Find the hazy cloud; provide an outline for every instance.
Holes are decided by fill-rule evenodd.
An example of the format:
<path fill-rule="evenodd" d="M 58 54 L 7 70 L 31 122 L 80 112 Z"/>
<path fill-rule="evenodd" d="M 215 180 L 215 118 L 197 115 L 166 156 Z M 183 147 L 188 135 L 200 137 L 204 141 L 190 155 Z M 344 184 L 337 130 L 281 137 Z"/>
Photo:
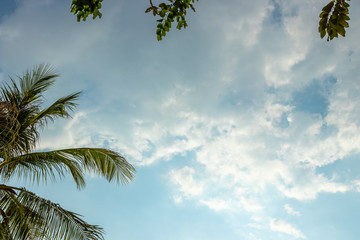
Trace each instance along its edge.
<path fill-rule="evenodd" d="M 270 223 L 270 226 L 271 230 L 284 233 L 291 235 L 292 235 L 297 238 L 301 238 L 304 239 L 306 238 L 301 231 L 300 231 L 290 224 L 281 219 L 272 219 Z"/>
<path fill-rule="evenodd" d="M 289 204 L 285 204 L 284 207 L 284 208 L 288 214 L 295 216 L 301 216 L 301 213 L 300 212 L 293 209 Z"/>

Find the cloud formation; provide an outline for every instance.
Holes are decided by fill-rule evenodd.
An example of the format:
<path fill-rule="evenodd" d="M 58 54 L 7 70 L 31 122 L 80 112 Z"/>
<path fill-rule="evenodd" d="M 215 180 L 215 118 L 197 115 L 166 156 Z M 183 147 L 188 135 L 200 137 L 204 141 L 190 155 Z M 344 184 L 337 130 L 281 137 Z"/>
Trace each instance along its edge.
<path fill-rule="evenodd" d="M 281 219 L 272 219 L 270 223 L 270 226 L 271 230 L 284 233 L 291 235 L 292 235 L 297 238 L 305 239 L 306 238 L 301 231 L 300 231 L 294 227 L 290 224 Z"/>
<path fill-rule="evenodd" d="M 284 207 L 284 208 L 288 214 L 295 216 L 301 216 L 301 213 L 300 212 L 293 209 L 289 204 L 285 204 Z"/>

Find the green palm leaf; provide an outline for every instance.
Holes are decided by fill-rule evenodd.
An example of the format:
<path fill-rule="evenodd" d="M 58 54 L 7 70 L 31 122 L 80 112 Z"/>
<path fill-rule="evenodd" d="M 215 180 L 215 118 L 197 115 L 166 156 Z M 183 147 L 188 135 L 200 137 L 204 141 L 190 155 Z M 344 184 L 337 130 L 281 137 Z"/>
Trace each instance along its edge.
<path fill-rule="evenodd" d="M 24 189 L 22 189 L 18 197 L 19 200 L 25 207 L 30 215 L 37 216 L 35 220 L 40 226 L 31 232 L 32 235 L 38 237 L 41 235 L 51 239 L 59 239 L 70 240 L 74 239 L 85 240 L 96 240 L 103 239 L 102 235 L 103 229 L 95 225 L 91 225 L 82 220 L 78 214 L 66 210 L 60 207 L 60 205 L 40 197 Z"/>
<path fill-rule="evenodd" d="M 52 104 L 52 105 L 45 109 L 40 111 L 30 122 L 29 120 L 28 126 L 32 125 L 37 123 L 42 125 L 43 127 L 47 122 L 48 120 L 55 121 L 53 120 L 57 117 L 70 117 L 69 110 L 71 111 L 78 105 L 73 101 L 77 100 L 81 92 L 76 92 L 78 93 L 75 93 L 59 99 Z"/>
<path fill-rule="evenodd" d="M 21 190 L 14 187 L 9 186 L 1 184 L 0 187 L 0 211 L 1 215 L 0 220 L 1 218 L 0 225 L 1 225 L 0 230 L 0 239 L 6 240 L 13 239 L 25 239 L 17 236 L 19 235 L 14 233 L 15 231 L 19 232 L 24 232 L 25 229 L 27 229 L 26 225 L 28 220 L 25 216 L 24 208 L 17 198 L 16 190 Z"/>
<path fill-rule="evenodd" d="M 74 239 L 83 240 L 98 240 L 103 239 L 103 229 L 95 225 L 91 225 L 82 220 L 80 215 L 64 209 L 60 205 L 44 199 L 25 189 L 6 186 L 7 187 L 17 191 L 17 196 L 16 201 L 10 201 L 3 196 L 0 206 L 8 216 L 8 220 L 6 224 L 2 224 L 2 230 L 0 227 L 0 236 L 9 236 L 14 239 L 39 239 L 70 240 Z"/>
<path fill-rule="evenodd" d="M 10 102 L 1 102 L 0 100 L 0 152 L 5 149 L 15 141 L 16 135 L 20 128 L 20 124 L 17 119 L 18 113 L 15 106 Z"/>
<path fill-rule="evenodd" d="M 40 108 L 43 102 L 43 92 L 49 88 L 54 83 L 55 79 L 58 75 L 53 73 L 52 68 L 48 65 L 40 65 L 31 71 L 26 71 L 24 75 L 19 77 L 19 85 L 12 78 L 10 84 L 5 84 L 1 87 L 0 96 L 1 110 L 2 116 L 0 119 L 4 124 L 9 122 L 1 119 L 5 117 L 13 122 L 16 118 L 18 128 L 14 132 L 2 131 L 2 135 L 8 134 L 11 138 L 12 145 L 7 148 L 11 150 L 13 154 L 20 154 L 34 150 L 36 142 L 39 137 L 38 127 L 43 127 L 47 120 L 52 120 L 56 117 L 70 117 L 69 111 L 73 110 L 76 105 L 74 102 L 78 97 L 79 93 L 72 94 L 58 100 L 46 109 L 42 110 Z M 6 138 L 2 138 L 1 140 L 6 140 Z"/>
<path fill-rule="evenodd" d="M 24 177 L 34 182 L 53 180 L 58 176 L 62 177 L 67 174 L 71 174 L 79 189 L 85 187 L 85 173 L 95 174 L 106 178 L 109 182 L 122 183 L 127 183 L 132 181 L 135 171 L 134 167 L 130 164 L 119 154 L 110 150 L 97 148 L 77 148 L 75 149 L 67 149 L 45 152 L 39 152 L 31 153 L 7 159 L 0 163 L 0 175 L 5 181 L 13 177 Z"/>

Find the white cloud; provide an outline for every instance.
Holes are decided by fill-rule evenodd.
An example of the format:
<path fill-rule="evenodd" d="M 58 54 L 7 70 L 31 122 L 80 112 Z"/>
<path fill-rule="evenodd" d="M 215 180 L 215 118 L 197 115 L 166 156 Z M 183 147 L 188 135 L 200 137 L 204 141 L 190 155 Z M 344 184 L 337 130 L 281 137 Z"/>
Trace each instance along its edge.
<path fill-rule="evenodd" d="M 67 119 L 60 121 L 58 126 L 49 124 L 46 132 L 42 136 L 41 140 L 39 144 L 39 149 L 52 149 L 52 150 L 56 149 L 71 148 L 87 146 L 91 146 L 91 137 L 88 133 L 87 129 L 89 126 L 83 123 L 88 123 L 88 118 L 86 113 L 82 112 L 77 112 L 72 119 Z M 54 135 L 57 137 L 54 140 Z"/>
<path fill-rule="evenodd" d="M 291 235 L 292 235 L 297 238 L 300 238 L 304 239 L 306 238 L 301 231 L 295 228 L 295 227 L 281 219 L 272 219 L 270 223 L 270 229 L 274 231 L 285 233 Z"/>
<path fill-rule="evenodd" d="M 284 207 L 284 208 L 289 215 L 297 216 L 301 216 L 301 213 L 300 212 L 293 209 L 289 204 L 285 204 Z"/>
<path fill-rule="evenodd" d="M 248 212 L 258 212 L 262 210 L 263 208 L 257 201 L 257 200 L 253 198 L 249 198 L 241 197 L 240 200 L 240 206 L 246 210 Z"/>
<path fill-rule="evenodd" d="M 293 114 L 293 120 L 287 129 L 282 129 L 278 124 L 280 116 L 293 111 L 291 106 L 267 102 L 261 111 L 251 112 L 245 117 L 230 117 L 214 118 L 192 112 L 181 112 L 174 116 L 178 118 L 173 123 L 163 119 L 153 123 L 138 121 L 134 124 L 133 129 L 128 129 L 130 135 L 122 139 L 109 131 L 94 138 L 87 134 L 95 131 L 99 127 L 84 115 L 79 113 L 66 126 L 62 136 L 58 136 L 57 140 L 41 147 L 68 146 L 74 144 L 78 146 L 88 144 L 101 147 L 106 138 L 110 148 L 126 153 L 127 158 L 137 160 L 140 165 L 147 165 L 162 159 L 167 160 L 177 155 L 181 155 L 188 151 L 196 151 L 196 161 L 205 168 L 198 170 L 187 167 L 178 172 L 174 170 L 169 176 L 174 175 L 171 179 L 180 187 L 180 191 L 187 196 L 196 196 L 200 199 L 207 199 L 207 194 L 225 190 L 229 195 L 222 196 L 229 199 L 237 200 L 244 210 L 252 212 L 262 209 L 263 205 L 258 200 L 258 194 L 266 191 L 267 187 L 274 186 L 287 197 L 302 200 L 308 200 L 315 199 L 320 192 L 336 193 L 349 191 L 349 187 L 343 183 L 339 183 L 322 175 L 317 174 L 314 167 L 327 165 L 352 152 L 353 148 L 348 151 L 339 147 L 337 135 L 331 135 L 324 139 L 321 135 L 312 133 L 314 126 L 318 126 L 318 120 L 310 117 L 306 119 L 301 115 Z M 196 183 L 202 183 L 200 192 L 198 184 L 191 190 L 189 181 L 194 181 L 192 177 L 195 171 L 201 171 Z M 187 177 L 181 183 L 181 174 Z M 344 152 L 339 156 L 338 151 Z M 201 193 L 206 194 L 201 198 Z"/>
<path fill-rule="evenodd" d="M 242 2 L 240 8 L 243 9 L 242 14 L 239 14 L 237 19 L 232 19 L 229 24 L 225 26 L 225 35 L 228 41 L 233 42 L 238 42 L 242 43 L 246 47 L 252 47 L 258 43 L 258 34 L 262 31 L 263 25 L 264 20 L 272 9 L 272 7 L 268 1 L 259 1 L 262 3 L 254 4 L 251 2 Z"/>
<path fill-rule="evenodd" d="M 183 201 L 183 197 L 181 196 L 173 196 L 173 201 L 176 203 L 182 203 Z"/>
<path fill-rule="evenodd" d="M 284 194 L 286 196 L 290 198 L 294 198 L 300 200 L 312 200 L 316 199 L 317 195 L 322 192 L 331 193 L 344 193 L 350 190 L 350 187 L 346 184 L 333 182 L 321 175 L 315 175 L 310 178 L 312 181 L 306 182 L 300 180 L 295 186 L 288 187 L 284 186 L 279 186 L 279 188 Z"/>
<path fill-rule="evenodd" d="M 195 171 L 193 168 L 185 167 L 184 168 L 171 170 L 169 174 L 170 179 L 174 184 L 179 186 L 180 191 L 187 197 L 194 197 L 199 196 L 203 193 L 203 188 L 202 184 L 197 182 L 193 177 L 194 173 L 195 175 Z"/>
<path fill-rule="evenodd" d="M 209 207 L 209 208 L 214 210 L 217 211 L 227 210 L 231 208 L 230 207 L 229 203 L 221 199 L 210 199 L 208 200 L 200 200 L 200 202 L 204 204 Z"/>

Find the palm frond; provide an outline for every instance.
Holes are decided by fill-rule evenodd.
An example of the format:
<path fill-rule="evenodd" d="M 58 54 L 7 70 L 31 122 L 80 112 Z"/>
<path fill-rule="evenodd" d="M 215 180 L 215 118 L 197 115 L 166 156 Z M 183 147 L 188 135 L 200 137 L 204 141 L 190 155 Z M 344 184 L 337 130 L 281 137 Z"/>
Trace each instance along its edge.
<path fill-rule="evenodd" d="M 20 190 L 20 189 L 2 184 L 0 186 L 0 226 L 1 224 L 0 231 L 0 239 L 14 239 L 13 232 L 15 229 L 23 231 L 24 227 L 27 223 L 28 220 L 25 217 L 22 204 L 18 201 L 17 194 L 16 190 Z M 14 238 L 17 239 L 25 239 L 23 238 Z"/>
<path fill-rule="evenodd" d="M 35 116 L 34 117 L 31 122 L 28 123 L 28 125 L 36 123 L 38 123 L 42 126 L 46 124 L 48 120 L 55 121 L 53 120 L 57 117 L 70 117 L 70 115 L 69 111 L 73 111 L 77 104 L 73 101 L 77 100 L 81 92 L 79 92 L 63 97 L 54 102 L 52 105 L 47 108 L 42 110 Z"/>
<path fill-rule="evenodd" d="M 82 220 L 80 215 L 64 209 L 60 207 L 60 205 L 40 197 L 29 191 L 22 189 L 18 196 L 19 201 L 21 202 L 32 215 L 37 215 L 36 222 L 40 223 L 39 228 L 31 229 L 32 233 L 31 234 L 36 237 L 40 235 L 46 236 L 52 239 L 57 239 L 70 240 L 74 239 L 85 240 L 98 240 L 103 239 L 103 229 L 95 225 L 91 225 Z"/>
<path fill-rule="evenodd" d="M 98 240 L 103 239 L 103 229 L 95 225 L 91 225 L 81 219 L 80 215 L 64 209 L 59 205 L 40 197 L 29 191 L 23 188 L 22 189 L 6 186 L 17 190 L 16 202 L 7 200 L 3 197 L 0 205 L 6 214 L 8 219 L 6 224 L 3 220 L 2 228 L 3 232 L 1 235 L 10 236 L 14 239 L 45 239 L 64 240 L 70 240 L 74 239 L 85 240 Z"/>
<path fill-rule="evenodd" d="M 5 102 L 9 102 L 17 106 L 19 106 L 19 104 L 21 101 L 21 94 L 20 90 L 17 85 L 13 78 L 10 78 L 10 80 L 11 84 L 7 83 L 3 83 L 3 85 L 0 92 L 1 100 Z"/>
<path fill-rule="evenodd" d="M 9 229 L 5 223 L 1 222 L 0 225 L 0 239 L 3 240 L 13 240 L 13 239 L 10 234 Z"/>
<path fill-rule="evenodd" d="M 37 182 L 50 180 L 54 180 L 58 177 L 62 177 L 67 174 L 71 175 L 76 183 L 77 187 L 81 188 L 85 187 L 85 173 L 92 173 L 106 178 L 109 182 L 122 183 L 127 183 L 132 181 L 135 171 L 134 167 L 125 160 L 126 159 L 117 153 L 110 150 L 98 148 L 76 148 L 74 149 L 67 149 L 44 152 L 39 152 L 31 153 L 7 159 L 0 163 L 0 175 L 5 181 L 15 176 L 24 177 L 33 182 Z"/>
<path fill-rule="evenodd" d="M 12 117 L 12 121 L 17 123 L 17 127 L 16 132 L 12 131 L 8 128 L 1 132 L 2 135 L 0 140 L 8 141 L 8 139 L 2 136 L 6 134 L 12 137 L 10 142 L 13 143 L 11 147 L 13 154 L 18 154 L 28 152 L 34 149 L 36 142 L 39 137 L 39 134 L 37 126 L 33 124 L 34 120 L 41 111 L 40 107 L 42 103 L 42 93 L 53 84 L 57 75 L 53 73 L 53 69 L 48 65 L 39 65 L 31 71 L 29 70 L 24 73 L 23 76 L 18 76 L 19 80 L 19 84 L 18 85 L 14 79 L 10 78 L 10 83 L 5 83 L 1 86 L 0 91 L 1 113 L 0 120 L 6 118 L 11 120 L 10 116 Z M 4 124 L 10 121 L 4 121 L 3 120 Z M 3 148 L 6 145 L 2 145 Z"/>
<path fill-rule="evenodd" d="M 22 76 L 18 76 L 19 82 L 19 86 L 14 79 L 10 78 L 10 83 L 5 83 L 1 88 L 0 94 L 4 101 L 12 102 L 16 104 L 19 109 L 25 108 L 27 105 L 36 103 L 38 103 L 34 105 L 40 105 L 42 101 L 36 102 L 42 97 L 42 93 L 50 87 L 55 82 L 55 78 L 59 76 L 54 73 L 53 68 L 49 65 L 40 64 L 32 70 L 27 70 Z"/>
<path fill-rule="evenodd" d="M 7 148 L 15 141 L 16 137 L 17 134 L 21 126 L 17 119 L 18 113 L 15 106 L 10 102 L 0 101 L 0 158 L 1 156 L 1 151 Z"/>
<path fill-rule="evenodd" d="M 10 142 L 12 143 L 11 147 L 13 155 L 17 155 L 33 151 L 39 137 L 39 128 L 43 127 L 49 120 L 53 120 L 58 117 L 70 117 L 70 112 L 78 105 L 74 102 L 78 99 L 80 92 L 68 95 L 59 99 L 45 109 L 41 109 L 43 93 L 46 90 L 53 84 L 57 75 L 53 73 L 53 69 L 48 65 L 39 65 L 33 71 L 28 70 L 21 76 L 19 76 L 19 84 L 11 78 L 11 82 L 3 84 L 0 91 L 0 126 L 14 122 L 17 123 L 16 132 L 5 131 L 1 131 L 0 139 L 0 143 L 6 143 L 10 140 L 2 136 L 6 134 L 12 137 Z M 4 148 L 5 144 L 2 144 L 0 148 Z M 3 128 L 7 131 L 12 129 Z"/>
<path fill-rule="evenodd" d="M 21 98 L 20 106 L 25 106 L 37 100 L 42 97 L 42 93 L 50 87 L 55 82 L 55 78 L 59 76 L 54 73 L 54 69 L 49 65 L 40 64 L 32 70 L 27 70 L 22 76 L 18 76 L 20 83 L 21 94 L 22 100 Z"/>
<path fill-rule="evenodd" d="M 28 179 L 34 183 L 44 181 L 55 180 L 68 174 L 72 176 L 78 188 L 83 188 L 85 184 L 85 178 L 87 173 L 105 177 L 109 182 L 126 183 L 132 181 L 135 170 L 122 156 L 110 150 L 97 148 L 85 148 L 67 149 L 45 152 L 34 152 L 39 136 L 39 129 L 58 117 L 69 117 L 71 112 L 76 106 L 76 101 L 80 93 L 74 93 L 59 99 L 45 109 L 42 108 L 43 100 L 43 92 L 53 84 L 57 75 L 49 65 L 40 65 L 31 70 L 26 71 L 22 76 L 18 76 L 19 82 L 11 78 L 9 83 L 5 83 L 0 86 L 0 180 L 5 181 L 15 177 Z M 61 208 L 60 206 L 35 195 L 27 190 L 0 184 L 0 240 L 41 240 L 47 239 L 62 240 L 78 239 L 83 240 L 97 240 L 102 239 L 102 229 L 95 225 L 91 225 L 82 220 L 79 215 Z"/>

